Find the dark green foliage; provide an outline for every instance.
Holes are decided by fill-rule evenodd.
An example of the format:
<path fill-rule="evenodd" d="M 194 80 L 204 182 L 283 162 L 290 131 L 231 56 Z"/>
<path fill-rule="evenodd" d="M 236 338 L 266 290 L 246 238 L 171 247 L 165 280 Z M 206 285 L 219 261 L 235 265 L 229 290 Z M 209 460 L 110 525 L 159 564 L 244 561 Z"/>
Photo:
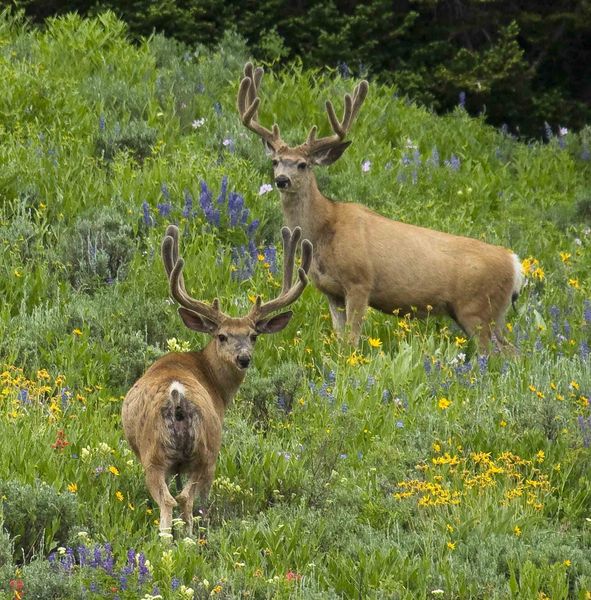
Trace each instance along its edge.
<path fill-rule="evenodd" d="M 279 3 L 272 0 L 256 3 L 213 0 L 168 0 L 123 2 L 116 0 L 65 2 L 58 0 L 50 4 L 36 0 L 14 0 L 15 4 L 39 21 L 50 15 L 73 10 L 86 14 L 110 8 L 127 22 L 134 35 L 149 35 L 155 30 L 177 39 L 192 47 L 199 43 L 212 47 L 219 42 L 223 32 L 237 26 L 257 57 L 270 61 L 300 58 L 306 66 L 339 67 L 343 73 L 368 74 L 384 81 L 396 83 L 400 93 L 419 100 L 439 111 L 454 108 L 461 92 L 466 93 L 465 108 L 473 114 L 484 112 L 489 121 L 499 126 L 504 123 L 530 136 L 541 137 L 545 120 L 557 125 L 581 128 L 591 116 L 589 104 L 591 51 L 587 42 L 591 33 L 591 10 L 586 2 L 578 0 L 565 7 L 559 3 L 541 4 L 535 0 L 520 3 L 440 0 L 412 3 L 393 3 L 388 0 L 364 2 L 310 0 L 298 3 Z"/>
<path fill-rule="evenodd" d="M 14 543 L 13 555 L 15 560 L 20 562 L 29 559 L 36 554 L 44 553 L 67 539 L 78 515 L 77 501 L 72 494 L 59 492 L 53 487 L 42 481 L 36 481 L 34 485 L 24 484 L 20 482 L 2 480 L 0 484 L 0 491 L 4 528 Z"/>

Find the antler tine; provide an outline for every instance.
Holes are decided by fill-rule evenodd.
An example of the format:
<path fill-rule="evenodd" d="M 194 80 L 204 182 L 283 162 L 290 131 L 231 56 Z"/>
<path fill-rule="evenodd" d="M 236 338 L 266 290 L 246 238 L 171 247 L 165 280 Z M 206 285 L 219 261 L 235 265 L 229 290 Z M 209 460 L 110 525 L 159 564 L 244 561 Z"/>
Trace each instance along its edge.
<path fill-rule="evenodd" d="M 308 282 L 307 274 L 311 266 L 312 254 L 312 243 L 305 238 L 301 244 L 301 265 L 298 270 L 298 279 L 292 286 L 292 280 L 297 244 L 301 236 L 301 227 L 296 227 L 292 232 L 285 226 L 282 231 L 284 250 L 284 266 L 282 291 L 278 297 L 263 304 L 260 296 L 258 296 L 249 316 L 254 320 L 260 319 L 293 303 L 302 293 Z"/>
<path fill-rule="evenodd" d="M 223 315 L 219 307 L 219 301 L 216 297 L 210 305 L 206 304 L 191 297 L 186 291 L 182 272 L 184 265 L 184 260 L 179 256 L 178 249 L 179 232 L 178 227 L 170 224 L 166 231 L 162 244 L 162 256 L 164 264 L 169 280 L 171 294 L 182 307 L 189 309 L 205 317 L 214 322 L 218 323 Z"/>
<path fill-rule="evenodd" d="M 339 143 L 344 139 L 357 115 L 361 106 L 366 98 L 368 90 L 368 82 L 363 79 L 356 87 L 353 92 L 353 96 L 347 93 L 344 97 L 344 103 L 343 116 L 341 120 L 338 119 L 333 105 L 331 101 L 327 99 L 325 105 L 329 121 L 334 134 L 322 138 L 316 139 L 317 130 L 316 126 L 312 126 L 305 144 L 306 150 L 310 150 L 317 151 L 321 149 L 328 148 Z"/>
<path fill-rule="evenodd" d="M 241 121 L 246 127 L 258 135 L 270 145 L 274 148 L 278 148 L 283 143 L 280 136 L 278 124 L 274 124 L 271 130 L 261 125 L 258 120 L 258 110 L 260 103 L 260 99 L 258 95 L 258 91 L 264 71 L 261 67 L 255 69 L 251 62 L 247 62 L 244 68 L 244 76 L 240 83 L 237 99 L 237 106 Z"/>

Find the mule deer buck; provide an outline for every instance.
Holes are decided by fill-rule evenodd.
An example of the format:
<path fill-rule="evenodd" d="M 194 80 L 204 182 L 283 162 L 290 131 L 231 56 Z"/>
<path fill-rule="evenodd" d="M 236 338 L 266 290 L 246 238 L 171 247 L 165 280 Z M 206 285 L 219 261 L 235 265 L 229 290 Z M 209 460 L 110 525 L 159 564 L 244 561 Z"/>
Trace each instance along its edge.
<path fill-rule="evenodd" d="M 289 227 L 299 226 L 315 248 L 310 275 L 315 286 L 326 295 L 334 328 L 340 336 L 347 327 L 350 341 L 356 345 L 359 340 L 363 318 L 368 306 L 389 314 L 394 312 L 449 315 L 470 336 L 477 336 L 481 351 L 487 351 L 493 333 L 499 345 L 509 345 L 502 333 L 504 317 L 510 303 L 516 299 L 522 284 L 521 266 L 518 257 L 507 249 L 470 238 L 453 235 L 388 219 L 359 204 L 332 201 L 319 191 L 312 167 L 330 165 L 339 158 L 351 142 L 344 140 L 368 93 L 368 83 L 362 80 L 351 95 L 345 94 L 343 117 L 339 120 L 330 101 L 326 101 L 326 109 L 333 134 L 318 138 L 316 125 L 312 127 L 305 143 L 291 148 L 281 139 L 278 124 L 266 129 L 258 120 L 259 89 L 264 70 L 247 62 L 238 92 L 237 105 L 241 121 L 247 128 L 261 137 L 273 165 L 274 181 L 280 193 L 285 224 Z"/>
<path fill-rule="evenodd" d="M 292 283 L 296 249 L 302 230 L 296 227 L 292 234 L 286 226 L 282 230 L 284 253 L 283 286 L 278 298 L 263 303 L 259 295 L 250 311 L 245 317 L 233 318 L 222 312 L 217 297 L 211 305 L 190 297 L 186 290 L 182 273 L 184 262 L 178 252 L 179 230 L 172 224 L 167 229 L 162 245 L 162 257 L 169 280 L 171 294 L 180 306 L 177 310 L 188 329 L 209 334 L 213 338 L 200 352 L 168 353 L 156 361 L 127 393 L 122 406 L 122 419 L 125 436 L 144 468 L 147 488 L 160 509 L 160 532 L 168 532 L 171 528 L 173 507 L 179 505 L 188 536 L 192 534 L 194 496 L 199 491 L 202 503 L 206 500 L 214 475 L 216 460 L 220 449 L 224 414 L 243 380 L 252 357 L 257 335 L 280 332 L 293 316 L 291 311 L 269 316 L 295 302 L 305 288 L 312 255 L 312 246 L 308 240 L 303 240 L 301 246 L 302 261 L 296 282 Z M 187 473 L 187 483 L 174 499 L 166 482 L 172 475 Z"/>

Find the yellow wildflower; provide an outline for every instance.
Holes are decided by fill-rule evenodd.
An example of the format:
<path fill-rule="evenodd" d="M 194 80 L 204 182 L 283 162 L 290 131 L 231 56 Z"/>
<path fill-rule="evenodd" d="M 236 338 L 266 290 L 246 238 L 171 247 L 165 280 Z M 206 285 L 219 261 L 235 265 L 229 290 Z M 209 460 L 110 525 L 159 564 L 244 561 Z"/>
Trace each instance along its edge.
<path fill-rule="evenodd" d="M 115 494 L 116 499 L 120 502 L 121 502 L 124 500 L 124 496 L 122 492 L 118 490 L 117 490 Z"/>
<path fill-rule="evenodd" d="M 575 289 L 580 289 L 580 284 L 578 278 L 569 278 L 568 281 L 568 285 L 574 288 Z"/>
<path fill-rule="evenodd" d="M 545 452 L 542 450 L 541 450 L 536 453 L 536 458 L 537 462 L 541 463 L 544 462 L 545 458 Z"/>
<path fill-rule="evenodd" d="M 378 338 L 374 338 L 370 337 L 368 340 L 369 345 L 374 348 L 379 348 L 382 344 L 381 340 Z"/>
<path fill-rule="evenodd" d="M 444 397 L 441 397 L 438 402 L 438 406 L 441 410 L 445 410 L 451 405 L 451 401 Z"/>
<path fill-rule="evenodd" d="M 67 487 L 68 491 L 73 494 L 77 493 L 78 489 L 78 487 L 76 483 L 69 483 Z"/>
<path fill-rule="evenodd" d="M 460 348 L 464 346 L 466 344 L 467 340 L 466 338 L 460 336 L 456 336 L 455 339 L 455 343 L 456 347 Z"/>
<path fill-rule="evenodd" d="M 571 253 L 565 251 L 561 251 L 559 254 L 561 259 L 564 264 L 568 263 L 568 262 L 571 257 Z"/>
<path fill-rule="evenodd" d="M 119 476 L 120 472 L 119 472 L 118 468 L 113 465 L 110 465 L 108 469 L 113 475 L 118 476 Z"/>
<path fill-rule="evenodd" d="M 516 525 L 513 530 L 513 532 L 516 537 L 520 537 L 522 533 L 522 531 L 519 526 Z"/>
<path fill-rule="evenodd" d="M 75 328 L 72 332 L 72 334 L 78 336 L 82 336 L 82 332 L 79 328 Z"/>
<path fill-rule="evenodd" d="M 452 551 L 455 550 L 456 547 L 456 543 L 449 541 L 448 541 L 446 545 L 448 549 Z"/>

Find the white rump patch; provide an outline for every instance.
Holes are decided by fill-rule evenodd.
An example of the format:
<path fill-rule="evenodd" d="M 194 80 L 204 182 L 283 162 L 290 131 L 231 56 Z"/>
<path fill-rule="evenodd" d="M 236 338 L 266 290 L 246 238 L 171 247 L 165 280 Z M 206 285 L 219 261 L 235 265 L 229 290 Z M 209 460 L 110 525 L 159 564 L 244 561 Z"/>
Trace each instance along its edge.
<path fill-rule="evenodd" d="M 513 293 L 519 293 L 523 285 L 524 281 L 524 277 L 521 262 L 519 258 L 516 254 L 512 254 L 514 270 L 514 276 Z"/>
<path fill-rule="evenodd" d="M 180 396 L 185 396 L 185 388 L 183 384 L 177 381 L 173 381 L 169 388 L 169 395 L 172 395 L 173 390 L 176 390 Z"/>

